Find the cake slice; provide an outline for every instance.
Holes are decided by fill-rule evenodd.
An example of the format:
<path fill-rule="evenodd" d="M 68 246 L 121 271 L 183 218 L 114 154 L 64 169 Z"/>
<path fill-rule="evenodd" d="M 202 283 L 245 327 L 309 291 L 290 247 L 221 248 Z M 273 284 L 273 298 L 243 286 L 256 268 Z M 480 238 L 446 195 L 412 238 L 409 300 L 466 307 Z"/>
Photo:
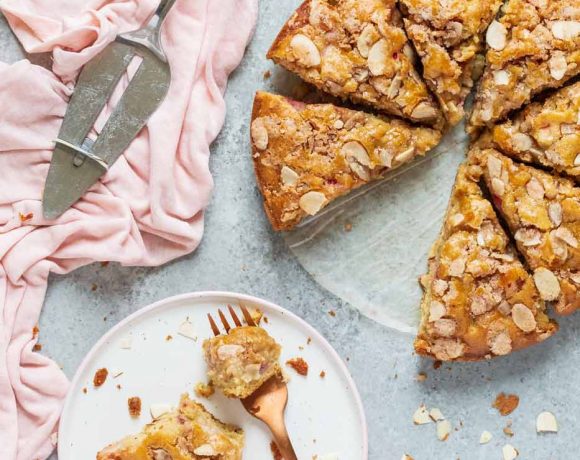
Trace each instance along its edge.
<path fill-rule="evenodd" d="M 476 79 L 480 76 L 483 68 L 484 32 L 495 17 L 504 0 L 447 0 L 443 2 L 438 0 L 401 0 L 402 10 L 405 17 L 404 21 L 407 34 L 415 46 L 423 65 L 423 77 L 440 102 L 443 112 L 450 125 L 456 125 L 464 115 L 464 103 Z"/>
<path fill-rule="evenodd" d="M 520 108 L 534 96 L 546 89 L 559 87 L 580 72 L 580 0 L 509 0 L 503 10 L 504 15 L 497 21 L 493 21 L 487 31 L 486 38 L 489 47 L 486 57 L 486 67 L 479 85 L 470 122 L 470 131 L 474 132 L 480 127 L 492 124 L 498 120 L 504 119 L 510 111 Z"/>
<path fill-rule="evenodd" d="M 536 164 L 580 179 L 580 81 L 559 90 L 543 102 L 532 103 L 510 121 L 494 126 L 493 131 L 493 140 L 498 150 L 517 160 Z"/>
<path fill-rule="evenodd" d="M 415 126 L 399 119 L 381 118 L 361 112 L 338 107 L 330 104 L 303 104 L 284 97 L 258 91 L 255 98 L 251 126 L 252 150 L 257 181 L 263 196 L 265 210 L 275 230 L 289 230 L 307 216 L 314 215 L 333 200 L 368 182 L 381 178 L 384 173 L 410 161 L 418 155 L 423 155 L 440 141 L 441 133 L 434 129 Z"/>
<path fill-rule="evenodd" d="M 283 27 L 268 53 L 268 57 L 317 87 L 333 95 L 369 105 L 374 108 L 418 122 L 432 124 L 442 121 L 441 111 L 414 67 L 416 57 L 403 28 L 403 22 L 395 0 L 306 0 Z"/>
<path fill-rule="evenodd" d="M 182 395 L 178 409 L 160 416 L 144 427 L 141 433 L 127 437 L 101 450 L 97 455 L 97 460 L 205 460 L 209 459 L 224 460 L 241 460 L 244 443 L 244 435 L 242 430 L 233 426 L 222 423 L 205 410 L 203 406 L 189 399 L 188 395 Z"/>
<path fill-rule="evenodd" d="M 279 361 L 281 347 L 263 328 L 255 326 L 245 326 L 231 329 L 228 334 L 220 335 L 204 341 L 203 348 L 205 359 L 208 366 L 208 377 L 213 386 L 221 390 L 227 397 L 236 398 L 246 398 L 256 391 L 265 382 L 281 372 Z"/>
<path fill-rule="evenodd" d="M 555 307 L 558 314 L 569 314 L 580 307 L 580 190 L 571 180 L 555 176 L 527 165 L 517 163 L 493 149 L 484 149 L 477 156 L 484 172 L 484 178 L 498 210 L 505 220 L 516 241 L 519 250 L 534 273 L 534 280 L 543 299 L 547 301 L 557 301 Z"/>
<path fill-rule="evenodd" d="M 557 324 L 549 319 L 545 312 L 545 306 L 531 277 L 522 265 L 501 226 L 491 204 L 483 195 L 478 183 L 481 173 L 480 166 L 464 163 L 459 168 L 441 233 L 430 254 L 429 273 L 421 279 L 424 291 L 421 307 L 422 314 L 419 332 L 415 342 L 415 352 L 443 361 L 460 360 L 478 360 L 506 354 L 545 340 L 557 331 Z"/>

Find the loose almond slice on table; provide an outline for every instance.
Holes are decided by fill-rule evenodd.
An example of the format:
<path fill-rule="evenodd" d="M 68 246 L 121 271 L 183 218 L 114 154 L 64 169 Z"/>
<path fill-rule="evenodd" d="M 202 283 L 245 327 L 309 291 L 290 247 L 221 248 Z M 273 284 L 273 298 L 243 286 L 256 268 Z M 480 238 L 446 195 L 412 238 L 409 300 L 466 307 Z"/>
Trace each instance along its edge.
<path fill-rule="evenodd" d="M 496 207 L 505 220 L 516 241 L 519 250 L 534 273 L 534 280 L 542 298 L 547 301 L 556 301 L 555 308 L 559 314 L 569 314 L 580 307 L 580 190 L 573 181 L 553 175 L 524 164 L 517 163 L 493 149 L 484 149 L 474 155 L 484 171 L 484 179 L 492 194 Z"/>
<path fill-rule="evenodd" d="M 306 0 L 283 27 L 268 53 L 268 57 L 320 89 L 342 98 L 349 98 L 355 102 L 366 104 L 378 110 L 403 117 L 424 124 L 440 124 L 444 121 L 438 104 L 430 94 L 425 83 L 414 68 L 415 53 L 409 43 L 403 27 L 403 22 L 394 0 Z"/>
<path fill-rule="evenodd" d="M 484 34 L 488 26 L 495 17 L 503 1 L 499 0 L 470 0 L 443 2 L 436 0 L 401 0 L 406 31 L 421 58 L 423 66 L 423 77 L 440 102 L 444 114 L 451 125 L 457 124 L 464 115 L 464 102 L 483 68 Z"/>
<path fill-rule="evenodd" d="M 275 230 L 289 230 L 307 216 L 315 215 L 335 199 L 367 183 L 381 178 L 386 172 L 410 161 L 417 156 L 422 156 L 439 142 L 442 133 L 434 129 L 415 126 L 399 119 L 372 116 L 366 113 L 337 107 L 330 104 L 303 104 L 284 97 L 258 91 L 255 98 L 251 126 L 252 150 L 257 181 L 263 196 L 265 210 Z"/>
<path fill-rule="evenodd" d="M 415 350 L 420 354 L 444 361 L 459 360 L 477 360 L 502 355 L 543 341 L 557 331 L 557 324 L 549 319 L 545 313 L 545 305 L 532 278 L 522 265 L 501 226 L 490 202 L 484 198 L 478 183 L 483 170 L 478 166 L 464 163 L 459 168 L 441 233 L 433 248 L 421 306 L 422 315 L 419 333 L 415 341 Z"/>
<path fill-rule="evenodd" d="M 549 168 L 576 178 L 580 178 L 580 81 L 559 90 L 542 102 L 531 103 L 520 113 L 510 120 L 498 125 L 493 128 L 493 141 L 498 150 L 515 159 Z"/>
<path fill-rule="evenodd" d="M 554 0 L 548 1 L 526 0 L 508 0 L 503 10 L 503 16 L 498 20 L 492 22 L 486 33 L 486 40 L 488 47 L 485 70 L 479 85 L 470 122 L 470 131 L 477 131 L 479 127 L 491 124 L 506 117 L 511 111 L 522 107 L 536 95 L 549 88 L 558 88 L 580 72 L 580 2 L 576 0 Z"/>

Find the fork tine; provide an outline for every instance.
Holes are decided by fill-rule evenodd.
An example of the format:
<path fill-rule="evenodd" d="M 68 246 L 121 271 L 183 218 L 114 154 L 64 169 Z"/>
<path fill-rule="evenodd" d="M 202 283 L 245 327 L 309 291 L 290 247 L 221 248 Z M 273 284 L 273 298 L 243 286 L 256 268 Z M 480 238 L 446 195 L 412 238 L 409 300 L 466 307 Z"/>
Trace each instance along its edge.
<path fill-rule="evenodd" d="M 231 328 L 224 314 L 221 310 L 222 309 L 218 309 L 218 313 L 221 321 L 226 331 L 228 334 Z"/>
<path fill-rule="evenodd" d="M 239 327 L 243 326 L 242 325 L 235 311 L 230 304 L 229 306 L 228 304 L 228 309 L 236 326 Z"/>
<path fill-rule="evenodd" d="M 242 311 L 244 317 L 246 321 L 249 326 L 256 326 L 256 324 L 247 308 L 244 305 L 240 304 L 240 307 Z"/>
<path fill-rule="evenodd" d="M 207 315 L 212 331 L 216 337 L 217 336 L 220 335 L 220 332 L 218 327 L 210 314 L 208 313 Z"/>

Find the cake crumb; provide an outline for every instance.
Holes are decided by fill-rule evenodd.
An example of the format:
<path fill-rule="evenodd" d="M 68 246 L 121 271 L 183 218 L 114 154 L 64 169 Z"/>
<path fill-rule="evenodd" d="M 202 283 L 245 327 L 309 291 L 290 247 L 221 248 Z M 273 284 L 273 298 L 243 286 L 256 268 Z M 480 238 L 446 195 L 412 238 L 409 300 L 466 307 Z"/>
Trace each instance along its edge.
<path fill-rule="evenodd" d="M 138 397 L 130 397 L 128 400 L 128 407 L 129 413 L 131 417 L 139 417 L 141 413 L 141 399 Z"/>
<path fill-rule="evenodd" d="M 173 408 L 168 404 L 160 403 L 158 404 L 152 404 L 150 407 L 150 414 L 152 418 L 152 419 L 156 419 L 160 417 L 164 414 L 169 412 L 173 410 Z"/>
<path fill-rule="evenodd" d="M 211 381 L 207 383 L 200 382 L 196 384 L 195 388 L 195 392 L 198 397 L 208 398 L 214 394 L 215 390 L 215 389 Z"/>
<path fill-rule="evenodd" d="M 274 460 L 284 460 L 284 459 L 277 445 L 274 441 L 271 441 L 270 446 L 270 447 L 272 454 Z"/>
<path fill-rule="evenodd" d="M 416 376 L 416 380 L 419 382 L 423 382 L 427 380 L 427 374 L 425 373 L 420 373 Z"/>
<path fill-rule="evenodd" d="M 173 338 L 173 336 L 171 335 L 167 335 L 165 338 L 166 341 L 171 341 Z"/>
<path fill-rule="evenodd" d="M 433 362 L 433 368 L 435 369 L 439 369 L 442 365 L 442 361 L 438 360 L 437 360 Z"/>
<path fill-rule="evenodd" d="M 311 337 L 308 337 L 307 340 L 307 345 L 310 345 L 312 341 Z"/>
<path fill-rule="evenodd" d="M 287 361 L 286 364 L 287 365 L 294 369 L 298 374 L 303 376 L 307 376 L 308 372 L 308 364 L 303 358 L 299 357 L 298 358 L 294 358 Z"/>
<path fill-rule="evenodd" d="M 320 378 L 324 379 L 326 375 L 326 373 L 323 369 L 319 374 Z"/>
<path fill-rule="evenodd" d="M 449 437 L 452 428 L 450 422 L 447 420 L 442 420 L 437 422 L 436 431 L 437 429 L 437 436 L 440 441 L 446 441 Z"/>
<path fill-rule="evenodd" d="M 336 317 L 336 312 L 333 310 L 329 310 L 328 313 L 331 317 Z"/>
<path fill-rule="evenodd" d="M 192 323 L 190 322 L 188 318 L 186 320 L 181 323 L 178 329 L 178 334 L 185 337 L 195 341 L 197 341 L 197 337 Z"/>
<path fill-rule="evenodd" d="M 266 70 L 263 74 L 263 79 L 266 80 L 270 78 L 271 76 L 271 72 L 270 70 Z"/>
<path fill-rule="evenodd" d="M 37 325 L 33 327 L 32 331 L 33 339 L 37 337 L 38 336 L 39 330 L 38 326 Z"/>
<path fill-rule="evenodd" d="M 25 214 L 19 213 L 20 221 L 22 222 L 26 222 L 30 220 L 34 217 L 34 214 L 32 213 Z"/>
<path fill-rule="evenodd" d="M 421 404 L 417 410 L 415 412 L 413 416 L 413 423 L 416 425 L 420 425 L 427 424 L 432 422 L 432 419 L 430 418 L 428 410 L 424 404 Z"/>
<path fill-rule="evenodd" d="M 88 391 L 86 387 L 83 387 L 82 392 L 85 394 L 87 394 Z"/>
<path fill-rule="evenodd" d="M 502 416 L 506 416 L 510 414 L 518 407 L 519 401 L 519 397 L 514 394 L 507 394 L 503 393 L 498 394 L 495 400 L 492 405 L 492 407 L 496 408 Z"/>
<path fill-rule="evenodd" d="M 344 230 L 345 232 L 349 232 L 352 231 L 353 226 L 352 223 L 348 222 L 347 221 L 344 225 Z"/>
<path fill-rule="evenodd" d="M 91 287 L 91 291 L 93 291 L 93 292 L 97 290 L 98 288 L 97 284 L 93 283 Z"/>
<path fill-rule="evenodd" d="M 414 460 L 414 458 L 408 454 L 404 454 L 401 459 L 402 460 Z"/>
<path fill-rule="evenodd" d="M 42 349 L 42 345 L 40 343 L 36 343 L 33 347 L 32 350 L 35 352 L 41 351 Z"/>
<path fill-rule="evenodd" d="M 492 437 L 493 437 L 491 433 L 488 431 L 483 431 L 480 436 L 479 444 L 486 444 L 491 441 Z"/>
<path fill-rule="evenodd" d="M 93 380 L 93 384 L 95 387 L 99 387 L 103 385 L 105 382 L 107 378 L 108 374 L 108 370 L 106 368 L 102 368 L 98 370 L 97 370 L 94 376 Z"/>
<path fill-rule="evenodd" d="M 512 421 L 510 420 L 508 420 L 505 427 L 503 429 L 504 434 L 509 437 L 513 437 L 514 435 L 514 433 L 511 427 L 512 423 Z"/>
<path fill-rule="evenodd" d="M 106 267 L 108 266 L 110 262 L 108 261 L 103 261 L 100 263 L 101 267 Z"/>
<path fill-rule="evenodd" d="M 117 384 L 116 387 L 118 390 L 121 390 L 122 386 L 121 388 L 121 384 Z"/>
<path fill-rule="evenodd" d="M 506 460 L 513 460 L 518 457 L 519 453 L 512 445 L 508 444 L 507 444 L 503 446 L 502 451 L 503 459 Z"/>

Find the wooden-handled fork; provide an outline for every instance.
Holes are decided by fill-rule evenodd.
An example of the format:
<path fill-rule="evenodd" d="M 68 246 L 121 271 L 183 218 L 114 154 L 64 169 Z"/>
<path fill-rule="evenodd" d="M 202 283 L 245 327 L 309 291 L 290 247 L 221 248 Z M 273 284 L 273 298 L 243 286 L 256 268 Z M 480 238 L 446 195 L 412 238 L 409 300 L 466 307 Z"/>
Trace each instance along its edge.
<path fill-rule="evenodd" d="M 272 433 L 274 440 L 283 456 L 284 460 L 298 460 L 287 432 L 284 417 L 284 413 L 288 399 L 288 392 L 286 383 L 283 381 L 281 375 L 278 374 L 267 381 L 251 395 L 241 400 L 243 406 L 249 414 L 265 423 Z M 240 305 L 244 318 L 249 326 L 258 326 L 246 307 Z M 231 328 L 224 313 L 218 308 L 218 314 L 227 334 Z M 236 327 L 241 327 L 242 323 L 232 307 L 228 304 L 228 309 L 231 316 Z M 215 336 L 222 334 L 210 313 L 208 319 L 212 330 Z"/>

